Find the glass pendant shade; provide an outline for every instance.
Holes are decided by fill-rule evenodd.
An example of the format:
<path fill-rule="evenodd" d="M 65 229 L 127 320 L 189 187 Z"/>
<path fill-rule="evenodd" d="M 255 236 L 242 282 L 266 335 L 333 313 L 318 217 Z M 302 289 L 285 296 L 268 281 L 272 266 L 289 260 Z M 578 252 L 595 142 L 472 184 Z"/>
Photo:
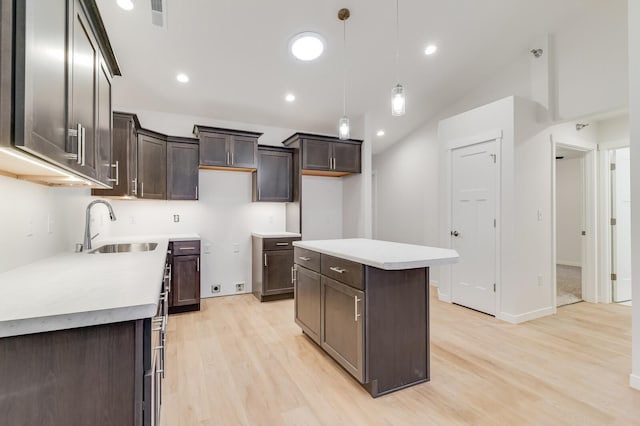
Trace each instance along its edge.
<path fill-rule="evenodd" d="M 345 140 L 349 139 L 350 135 L 350 131 L 349 118 L 345 116 L 343 116 L 339 121 L 338 131 L 340 140 Z"/>
<path fill-rule="evenodd" d="M 392 90 L 391 106 L 392 110 L 392 116 L 401 116 L 405 114 L 405 105 L 406 103 L 404 87 L 400 84 L 397 84 Z"/>

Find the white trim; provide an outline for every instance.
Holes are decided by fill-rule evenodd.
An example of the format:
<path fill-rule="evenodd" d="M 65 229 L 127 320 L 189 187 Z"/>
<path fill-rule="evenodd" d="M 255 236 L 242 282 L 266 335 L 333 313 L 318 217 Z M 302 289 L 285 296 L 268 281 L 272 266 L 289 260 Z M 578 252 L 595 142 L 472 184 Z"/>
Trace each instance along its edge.
<path fill-rule="evenodd" d="M 494 140 L 501 141 L 503 137 L 503 129 L 496 129 L 489 131 L 471 136 L 456 139 L 449 141 L 445 144 L 447 150 L 451 150 L 463 147 L 469 146 Z"/>
<path fill-rule="evenodd" d="M 582 263 L 580 262 L 571 261 L 561 260 L 557 260 L 556 263 L 558 265 L 569 266 L 578 267 L 582 267 Z"/>
<path fill-rule="evenodd" d="M 551 159 L 552 163 L 551 172 L 551 198 L 550 202 L 551 208 L 551 242 L 551 284 L 550 288 L 551 296 L 551 304 L 553 308 L 553 314 L 557 314 L 557 267 L 556 258 L 557 254 L 556 241 L 557 226 L 556 225 L 557 218 L 556 205 L 556 190 L 557 186 L 556 177 L 556 163 L 555 159 L 556 155 L 556 144 L 554 143 L 552 135 L 550 135 L 549 139 L 551 150 Z"/>
<path fill-rule="evenodd" d="M 630 374 L 630 386 L 633 388 L 640 390 L 640 375 L 638 375 Z"/>
<path fill-rule="evenodd" d="M 442 292 L 440 287 L 438 287 L 437 291 L 438 295 L 438 299 L 443 302 L 450 303 L 452 303 L 451 300 L 450 294 L 446 294 Z"/>
<path fill-rule="evenodd" d="M 611 215 L 611 173 L 610 169 L 611 155 L 611 149 L 606 149 L 602 150 L 602 145 L 599 145 L 601 149 L 598 153 L 599 157 L 598 171 L 599 177 L 599 199 L 598 203 L 599 207 L 599 234 L 600 240 L 599 247 L 598 260 L 599 274 L 598 295 L 600 303 L 612 303 L 612 292 L 610 276 L 611 272 L 611 227 L 610 223 Z"/>
<path fill-rule="evenodd" d="M 549 307 L 540 309 L 517 315 L 513 315 L 508 313 L 502 312 L 497 316 L 498 319 L 514 324 L 519 324 L 524 322 L 551 315 L 555 313 L 555 309 L 552 307 Z"/>
<path fill-rule="evenodd" d="M 437 280 L 430 280 L 430 285 L 437 288 L 439 287 L 439 281 Z"/>

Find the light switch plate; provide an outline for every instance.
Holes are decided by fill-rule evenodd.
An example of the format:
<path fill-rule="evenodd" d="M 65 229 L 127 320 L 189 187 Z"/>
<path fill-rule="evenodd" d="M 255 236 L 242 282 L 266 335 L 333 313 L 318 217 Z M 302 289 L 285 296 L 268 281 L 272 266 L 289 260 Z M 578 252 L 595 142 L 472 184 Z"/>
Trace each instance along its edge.
<path fill-rule="evenodd" d="M 180 222 L 180 215 L 178 214 L 174 214 L 173 217 L 173 222 L 177 223 Z"/>

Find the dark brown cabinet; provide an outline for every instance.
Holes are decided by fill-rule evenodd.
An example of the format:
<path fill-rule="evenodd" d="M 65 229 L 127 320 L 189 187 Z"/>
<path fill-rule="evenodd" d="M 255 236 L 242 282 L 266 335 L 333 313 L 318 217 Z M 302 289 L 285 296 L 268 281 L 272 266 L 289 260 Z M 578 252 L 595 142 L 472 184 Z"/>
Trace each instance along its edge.
<path fill-rule="evenodd" d="M 2 38 L 2 85 L 10 84 L 13 88 L 11 109 L 0 109 L 4 123 L 7 115 L 13 113 L 13 137 L 2 140 L 2 144 L 14 146 L 96 182 L 110 186 L 111 172 L 110 122 L 111 108 L 111 77 L 120 73 L 94 0 L 40 0 L 2 1 L 2 27 L 10 36 Z M 14 12 L 15 20 L 9 19 Z M 9 93 L 3 86 L 3 93 Z"/>
<path fill-rule="evenodd" d="M 169 246 L 171 270 L 171 289 L 169 295 L 169 313 L 196 311 L 200 310 L 200 296 L 201 292 L 200 285 L 200 241 L 178 241 L 170 242 Z"/>
<path fill-rule="evenodd" d="M 166 178 L 166 136 L 142 129 L 138 131 L 137 153 L 138 167 L 137 183 L 138 181 L 138 192 L 137 197 L 144 199 L 166 199 L 166 189 L 167 185 Z"/>
<path fill-rule="evenodd" d="M 336 138 L 318 135 L 297 133 L 292 136 L 283 142 L 285 146 L 299 149 L 301 157 L 301 168 L 302 174 L 312 175 L 333 176 L 343 176 L 348 174 L 361 172 L 361 147 L 362 141 L 358 140 L 347 140 L 343 141 Z"/>
<path fill-rule="evenodd" d="M 292 297 L 294 289 L 293 286 L 293 247 L 292 242 L 300 239 L 300 237 L 280 237 L 266 238 L 255 236 L 252 237 L 252 287 L 253 293 L 260 301 L 264 301 Z"/>
<path fill-rule="evenodd" d="M 198 200 L 198 195 L 199 173 L 198 171 L 199 157 L 199 148 L 197 139 L 170 137 L 167 140 L 167 199 L 172 200 Z"/>
<path fill-rule="evenodd" d="M 196 136 L 199 140 L 199 146 L 200 152 L 199 163 L 201 168 L 226 169 L 233 169 L 245 171 L 251 171 L 257 168 L 257 151 L 258 139 L 262 133 L 240 131 L 196 125 L 193 131 Z"/>
<path fill-rule="evenodd" d="M 253 172 L 253 201 L 274 202 L 289 202 L 293 200 L 293 155 L 292 150 L 284 148 L 274 147 L 258 146 L 258 165 L 257 170 Z"/>
<path fill-rule="evenodd" d="M 295 302 L 294 306 L 295 312 L 295 321 L 303 330 L 307 335 L 320 345 L 321 325 L 321 313 L 320 309 L 321 303 L 321 276 L 319 273 L 298 265 L 295 266 L 294 284 Z"/>

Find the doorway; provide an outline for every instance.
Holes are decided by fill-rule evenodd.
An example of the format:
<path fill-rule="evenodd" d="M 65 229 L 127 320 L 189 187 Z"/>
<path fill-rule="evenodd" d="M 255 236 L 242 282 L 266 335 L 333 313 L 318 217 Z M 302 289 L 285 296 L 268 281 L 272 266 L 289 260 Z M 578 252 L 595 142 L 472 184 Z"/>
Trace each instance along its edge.
<path fill-rule="evenodd" d="M 631 281 L 631 250 L 630 207 L 631 203 L 630 178 L 630 147 L 611 150 L 610 155 L 610 179 L 611 185 L 610 196 L 611 254 L 611 286 L 612 302 L 630 304 L 632 298 Z"/>
<path fill-rule="evenodd" d="M 493 140 L 452 150 L 452 216 L 451 247 L 459 253 L 461 261 L 452 266 L 452 302 L 467 307 L 495 316 L 496 306 L 496 224 L 497 174 L 497 140 Z"/>
<path fill-rule="evenodd" d="M 556 175 L 555 201 L 556 209 L 556 254 L 555 258 L 556 274 L 556 306 L 559 307 L 583 301 L 584 254 L 585 218 L 585 169 L 584 165 L 585 151 L 578 150 L 567 147 L 557 146 L 555 159 Z"/>

